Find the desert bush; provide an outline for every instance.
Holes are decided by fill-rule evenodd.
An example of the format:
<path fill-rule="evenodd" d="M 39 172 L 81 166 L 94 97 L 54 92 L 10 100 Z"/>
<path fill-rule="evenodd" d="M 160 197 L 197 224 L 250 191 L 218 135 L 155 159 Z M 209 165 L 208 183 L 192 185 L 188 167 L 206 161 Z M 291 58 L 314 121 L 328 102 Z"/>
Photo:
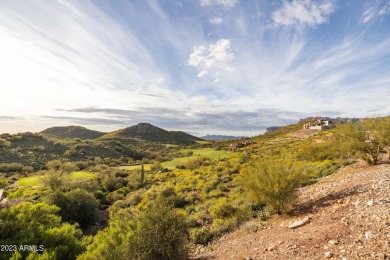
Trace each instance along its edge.
<path fill-rule="evenodd" d="M 11 144 L 11 142 L 6 140 L 7 139 L 0 138 L 0 148 L 5 147 L 9 147 Z"/>
<path fill-rule="evenodd" d="M 5 188 L 8 184 L 8 180 L 0 180 L 0 189 L 1 189 Z"/>
<path fill-rule="evenodd" d="M 218 219 L 214 220 L 211 231 L 212 236 L 215 237 L 219 236 L 223 233 L 228 231 L 232 229 L 238 225 L 238 219 L 235 217 L 231 217 L 233 218 L 223 219 Z"/>
<path fill-rule="evenodd" d="M 17 245 L 19 249 L 19 245 L 43 245 L 45 254 L 40 257 L 33 251 L 2 252 L 0 259 L 51 259 L 68 260 L 76 259 L 76 256 L 85 250 L 85 245 L 82 240 L 82 231 L 75 225 L 71 225 L 67 223 L 61 223 L 61 219 L 55 214 L 58 210 L 58 207 L 49 205 L 42 203 L 33 204 L 28 202 L 23 202 L 14 207 L 0 210 L 0 221 L 1 225 L 0 232 L 0 242 L 4 245 Z"/>
<path fill-rule="evenodd" d="M 337 125 L 336 129 L 334 130 L 337 143 L 339 148 L 344 154 L 357 155 L 370 164 L 375 165 L 379 163 L 379 156 L 381 151 L 390 144 L 390 116 L 385 118 L 377 118 L 367 119 L 357 122 L 349 122 L 351 123 Z M 389 154 L 390 150 L 388 150 Z"/>
<path fill-rule="evenodd" d="M 110 192 L 114 191 L 119 188 L 120 188 L 117 181 L 117 178 L 115 178 L 114 174 L 110 173 L 106 173 L 103 178 L 102 181 L 102 187 L 106 190 Z"/>
<path fill-rule="evenodd" d="M 158 196 L 158 200 L 160 200 L 165 201 L 171 205 L 176 208 L 184 208 L 186 204 L 187 206 L 187 201 L 182 197 L 177 195 L 175 191 L 172 187 L 165 187 L 160 193 Z"/>
<path fill-rule="evenodd" d="M 241 177 L 239 181 L 242 186 L 247 192 L 248 198 L 255 204 L 265 204 L 273 211 L 279 214 L 283 213 L 287 207 L 296 197 L 296 189 L 302 185 L 309 178 L 308 169 L 302 164 L 286 160 L 277 160 L 263 159 L 255 162 L 239 177 Z"/>
<path fill-rule="evenodd" d="M 320 161 L 336 159 L 343 157 L 343 153 L 342 155 L 339 150 L 336 148 L 334 143 L 307 143 L 309 144 L 302 145 L 300 150 L 297 154 L 297 158 L 301 160 L 316 162 L 314 161 Z"/>
<path fill-rule="evenodd" d="M 114 215 L 110 217 L 110 225 L 104 229 L 100 231 L 93 237 L 93 241 L 88 246 L 86 251 L 82 254 L 77 257 L 77 259 L 82 260 L 94 260 L 99 259 L 103 260 L 120 259 L 132 259 L 126 256 L 126 252 L 130 249 L 126 248 L 127 244 L 126 242 L 128 237 L 132 235 L 132 231 L 135 227 L 134 217 L 130 208 L 125 209 L 117 209 Z"/>
<path fill-rule="evenodd" d="M 155 162 L 151 167 L 151 170 L 156 172 L 161 171 L 164 169 L 160 163 L 159 162 Z"/>
<path fill-rule="evenodd" d="M 143 197 L 143 192 L 142 190 L 138 190 L 134 192 L 133 192 L 128 195 L 126 201 L 127 199 L 127 201 L 130 205 L 135 206 L 139 203 L 140 203 Z"/>
<path fill-rule="evenodd" d="M 31 148 L 32 151 L 41 152 L 45 150 L 45 147 L 43 146 L 35 146 Z"/>
<path fill-rule="evenodd" d="M 127 257 L 129 259 L 152 260 L 156 259 L 165 260 L 179 260 L 188 258 L 188 244 L 187 237 L 188 229 L 184 217 L 175 210 L 166 202 L 162 200 L 157 200 L 139 219 L 138 225 L 133 235 L 129 237 Z"/>
<path fill-rule="evenodd" d="M 52 191 L 58 190 L 63 188 L 64 185 L 67 177 L 67 174 L 61 171 L 48 170 L 50 171 L 46 171 L 42 177 L 42 181 L 44 185 L 45 186 L 49 187 Z"/>
<path fill-rule="evenodd" d="M 183 164 L 185 168 L 190 170 L 194 170 L 198 168 L 202 165 L 202 162 L 200 160 L 196 159 L 191 159 L 187 161 Z"/>
<path fill-rule="evenodd" d="M 231 217 L 236 213 L 237 209 L 232 206 L 227 200 L 228 199 L 224 197 L 222 198 L 218 198 L 218 199 L 209 209 L 210 215 L 215 219 L 225 219 Z"/>
<path fill-rule="evenodd" d="M 64 193 L 60 191 L 56 191 L 48 195 L 46 199 L 48 203 L 58 206 L 60 209 L 59 214 L 64 221 L 73 222 L 75 221 L 79 223 L 81 227 L 85 228 L 96 221 L 98 217 L 98 209 L 99 203 L 94 196 L 86 191 L 80 189 L 76 189 L 69 192 Z"/>
<path fill-rule="evenodd" d="M 204 196 L 206 199 L 217 198 L 224 197 L 224 193 L 220 190 L 216 189 L 215 190 L 211 190 L 209 193 Z"/>
<path fill-rule="evenodd" d="M 3 163 L 5 164 L 0 164 L 0 172 L 6 173 L 17 172 L 22 172 L 24 166 L 19 163 Z"/>
<path fill-rule="evenodd" d="M 191 241 L 196 244 L 206 245 L 212 238 L 212 235 L 209 229 L 205 227 L 200 227 L 202 228 L 194 228 L 189 231 Z"/>

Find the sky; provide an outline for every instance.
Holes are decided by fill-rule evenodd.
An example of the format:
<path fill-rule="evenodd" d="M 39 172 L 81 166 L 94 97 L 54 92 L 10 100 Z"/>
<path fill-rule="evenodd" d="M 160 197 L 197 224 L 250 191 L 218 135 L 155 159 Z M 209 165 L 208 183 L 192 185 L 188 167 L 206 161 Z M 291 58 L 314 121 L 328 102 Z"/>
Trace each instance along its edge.
<path fill-rule="evenodd" d="M 168 130 L 182 130 L 195 135 L 220 134 L 253 136 L 262 133 L 267 127 L 286 125 L 310 116 L 349 117 L 369 117 L 390 115 L 390 0 L 277 0 L 146 0 L 142 1 L 106 0 L 75 1 L 69 0 L 0 0 L 0 133 L 34 132 L 55 126 L 78 125 L 101 131 L 113 131 L 143 122 L 150 123 Z"/>

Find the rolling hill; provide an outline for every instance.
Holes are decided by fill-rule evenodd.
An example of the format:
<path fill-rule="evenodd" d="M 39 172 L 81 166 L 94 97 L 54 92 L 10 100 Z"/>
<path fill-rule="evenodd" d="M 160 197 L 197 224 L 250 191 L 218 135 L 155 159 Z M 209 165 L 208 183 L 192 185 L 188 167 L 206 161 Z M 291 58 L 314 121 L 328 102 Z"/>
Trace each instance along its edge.
<path fill-rule="evenodd" d="M 49 128 L 40 132 L 43 136 L 50 138 L 61 139 L 72 139 L 76 138 L 85 139 L 95 139 L 104 135 L 104 133 L 102 132 L 87 129 L 87 128 L 79 126 L 65 126 L 63 127 L 55 127 Z"/>

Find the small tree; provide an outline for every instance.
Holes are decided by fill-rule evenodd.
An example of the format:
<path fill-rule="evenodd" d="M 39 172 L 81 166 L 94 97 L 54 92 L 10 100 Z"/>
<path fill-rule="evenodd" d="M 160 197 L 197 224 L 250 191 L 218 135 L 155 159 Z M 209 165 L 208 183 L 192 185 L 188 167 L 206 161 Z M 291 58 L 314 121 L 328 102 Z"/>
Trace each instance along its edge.
<path fill-rule="evenodd" d="M 65 193 L 58 190 L 48 195 L 47 200 L 49 203 L 58 206 L 60 209 L 59 214 L 64 221 L 73 222 L 75 221 L 79 223 L 81 227 L 85 228 L 96 221 L 99 213 L 98 210 L 99 203 L 93 195 L 84 190 L 78 189 Z"/>
<path fill-rule="evenodd" d="M 66 180 L 66 176 L 64 172 L 60 171 L 56 171 L 50 170 L 43 175 L 42 180 L 43 184 L 48 187 L 53 191 L 60 190 L 63 186 Z"/>
<path fill-rule="evenodd" d="M 296 189 L 302 185 L 309 178 L 308 170 L 304 165 L 294 162 L 285 160 L 281 161 L 263 159 L 256 162 L 247 169 L 240 177 L 240 183 L 247 193 L 249 200 L 258 205 L 266 205 L 273 211 L 279 214 L 283 213 L 286 210 L 288 205 L 296 198 Z"/>
<path fill-rule="evenodd" d="M 80 229 L 75 225 L 71 225 L 68 223 L 61 223 L 61 218 L 56 215 L 58 207 L 41 203 L 34 204 L 27 202 L 23 202 L 14 207 L 8 207 L 0 210 L 0 243 L 3 245 L 16 245 L 18 249 L 21 245 L 34 245 L 43 246 L 43 252 L 24 250 L 18 251 L 3 251 L 0 255 L 0 259 L 50 259 L 69 260 L 76 259 L 76 256 L 85 250 L 85 245 L 83 241 L 83 235 Z"/>
<path fill-rule="evenodd" d="M 358 156 L 370 164 L 375 165 L 379 163 L 380 152 L 390 145 L 390 116 L 385 118 L 378 118 L 366 119 L 355 123 L 351 122 L 343 125 L 341 124 L 336 127 L 335 132 L 336 141 L 340 150 L 345 154 L 354 155 Z M 390 148 L 387 148 L 389 153 L 390 152 Z"/>
<path fill-rule="evenodd" d="M 188 242 L 187 237 L 188 229 L 184 217 L 175 210 L 166 202 L 160 199 L 153 203 L 149 209 L 140 217 L 138 226 L 133 235 L 129 237 L 128 255 L 128 259 L 153 260 L 157 259 L 162 260 L 180 260 L 188 258 Z"/>

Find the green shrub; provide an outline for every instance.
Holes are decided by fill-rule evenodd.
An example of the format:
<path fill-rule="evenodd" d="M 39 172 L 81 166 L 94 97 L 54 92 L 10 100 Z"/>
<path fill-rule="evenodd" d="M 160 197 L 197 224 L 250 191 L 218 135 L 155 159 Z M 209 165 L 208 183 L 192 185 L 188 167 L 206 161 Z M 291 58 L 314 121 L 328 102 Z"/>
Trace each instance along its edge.
<path fill-rule="evenodd" d="M 48 170 L 50 171 L 46 171 L 42 178 L 43 185 L 48 187 L 53 191 L 62 189 L 64 184 L 66 180 L 67 174 L 66 176 L 65 172 L 60 171 Z"/>
<path fill-rule="evenodd" d="M 209 209 L 210 215 L 215 219 L 225 219 L 231 217 L 236 213 L 237 209 L 232 206 L 227 200 L 227 198 L 223 197 L 225 198 L 219 198 L 216 203 L 213 204 Z"/>
<path fill-rule="evenodd" d="M 6 140 L 7 139 L 0 138 L 0 148 L 3 147 L 9 147 L 11 144 L 11 142 Z"/>
<path fill-rule="evenodd" d="M 205 196 L 206 199 L 217 198 L 224 197 L 224 193 L 220 190 L 216 189 L 217 190 L 213 190 L 211 191 L 206 195 Z"/>
<path fill-rule="evenodd" d="M 213 236 L 214 237 L 220 236 L 221 234 L 230 230 L 238 225 L 238 219 L 235 217 L 231 217 L 233 218 L 223 219 L 218 219 L 214 220 L 212 227 L 211 233 Z"/>
<path fill-rule="evenodd" d="M 73 222 L 75 221 L 79 223 L 81 227 L 85 228 L 96 221 L 98 218 L 99 211 L 98 210 L 99 203 L 93 195 L 84 190 L 77 189 L 69 192 L 64 193 L 60 191 L 56 191 L 48 195 L 47 200 L 49 203 L 58 206 L 60 209 L 60 215 L 64 221 Z"/>
<path fill-rule="evenodd" d="M 129 237 L 127 259 L 153 260 L 157 259 L 162 260 L 179 260 L 188 258 L 188 244 L 187 237 L 188 229 L 184 217 L 175 210 L 166 202 L 162 200 L 157 200 L 139 219 L 139 223 L 133 235 Z"/>
<path fill-rule="evenodd" d="M 187 169 L 192 170 L 194 170 L 198 168 L 202 165 L 202 162 L 200 160 L 196 159 L 191 159 L 189 160 L 184 163 L 184 167 Z"/>
<path fill-rule="evenodd" d="M 193 243 L 198 244 L 205 245 L 212 239 L 212 235 L 209 229 L 205 227 L 200 227 L 202 228 L 195 228 L 190 230 L 190 238 Z"/>
<path fill-rule="evenodd" d="M 71 225 L 68 223 L 61 223 L 61 219 L 55 214 L 58 210 L 58 207 L 49 205 L 42 203 L 33 204 L 28 202 L 23 202 L 14 207 L 2 209 L 0 211 L 0 221 L 1 225 L 0 232 L 0 242 L 4 245 L 17 245 L 18 249 L 22 245 L 42 245 L 46 254 L 46 258 L 38 258 L 37 252 L 26 250 L 27 251 L 5 252 L 0 253 L 0 259 L 47 259 L 70 260 L 76 259 L 76 256 L 85 250 L 85 245 L 82 240 L 83 236 L 81 230 L 75 225 Z"/>
<path fill-rule="evenodd" d="M 240 183 L 247 192 L 248 197 L 254 204 L 265 204 L 273 211 L 279 214 L 283 213 L 287 207 L 296 197 L 296 189 L 308 180 L 308 171 L 303 164 L 286 160 L 277 160 L 263 159 L 255 162 L 240 176 Z"/>
<path fill-rule="evenodd" d="M 338 125 L 335 130 L 335 135 L 338 146 L 342 153 L 352 155 L 357 155 L 370 164 L 375 165 L 379 163 L 380 157 L 380 152 L 386 147 L 390 145 L 390 116 L 385 118 L 377 118 L 367 119 L 354 123 L 353 122 L 342 125 Z M 388 147 L 387 151 L 390 156 L 390 150 Z"/>

